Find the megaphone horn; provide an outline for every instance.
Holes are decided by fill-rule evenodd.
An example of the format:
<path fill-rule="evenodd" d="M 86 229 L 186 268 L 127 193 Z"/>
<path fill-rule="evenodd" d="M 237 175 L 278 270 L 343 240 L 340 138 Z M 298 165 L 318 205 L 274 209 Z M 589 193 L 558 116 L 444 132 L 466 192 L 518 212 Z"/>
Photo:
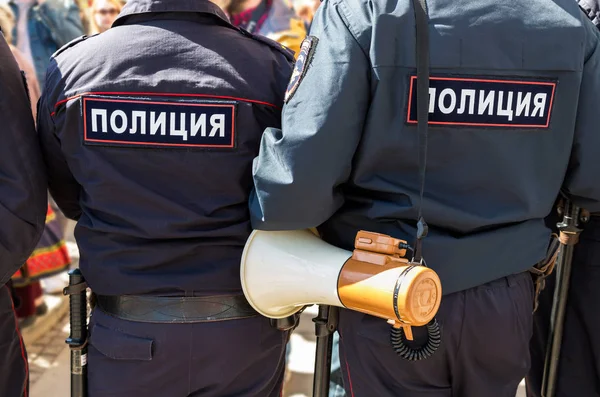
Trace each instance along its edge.
<path fill-rule="evenodd" d="M 384 235 L 362 231 L 356 235 L 354 252 L 347 251 L 326 243 L 309 230 L 290 231 L 253 231 L 246 244 L 241 260 L 241 280 L 244 293 L 251 306 L 262 315 L 275 319 L 287 317 L 299 311 L 305 306 L 315 304 L 335 306 L 350 309 L 385 319 L 395 327 L 423 326 L 433 319 L 440 305 L 442 293 L 440 279 L 434 271 L 424 266 L 413 265 L 405 258 L 407 242 Z"/>

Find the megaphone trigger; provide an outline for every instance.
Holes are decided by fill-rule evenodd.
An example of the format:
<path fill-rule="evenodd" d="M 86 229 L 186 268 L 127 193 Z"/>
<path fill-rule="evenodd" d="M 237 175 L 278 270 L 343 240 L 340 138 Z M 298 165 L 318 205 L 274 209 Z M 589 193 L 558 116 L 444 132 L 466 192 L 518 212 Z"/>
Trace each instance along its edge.
<path fill-rule="evenodd" d="M 402 326 L 406 339 L 411 341 L 415 339 L 414 338 L 411 326 Z"/>

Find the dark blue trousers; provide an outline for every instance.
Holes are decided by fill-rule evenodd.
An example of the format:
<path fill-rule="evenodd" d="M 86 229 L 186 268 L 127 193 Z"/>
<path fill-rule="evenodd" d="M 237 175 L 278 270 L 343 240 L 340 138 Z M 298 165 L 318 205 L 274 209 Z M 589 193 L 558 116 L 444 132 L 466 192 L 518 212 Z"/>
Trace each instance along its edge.
<path fill-rule="evenodd" d="M 27 356 L 24 344 L 18 328 L 17 322 L 10 290 L 7 286 L 0 286 L 0 396 L 7 397 L 28 397 L 28 388 L 29 384 Z"/>
<path fill-rule="evenodd" d="M 160 397 L 279 397 L 281 393 L 285 362 L 285 348 L 289 333 L 276 330 L 269 325 L 269 320 L 263 317 L 207 323 L 181 324 L 159 324 L 135 322 L 121 320 L 95 309 L 90 320 L 90 338 L 88 354 L 88 385 L 89 397 L 129 397 L 133 396 Z"/>
<path fill-rule="evenodd" d="M 437 317 L 442 333 L 442 345 L 433 356 L 423 361 L 409 362 L 399 357 L 393 349 L 390 339 L 390 327 L 384 320 L 343 309 L 340 315 L 339 331 L 341 339 L 340 346 L 344 384 L 349 397 L 515 397 L 519 383 L 525 377 L 530 365 L 528 346 L 532 334 L 533 284 L 531 275 L 527 272 L 497 280 L 475 288 L 444 296 Z M 416 345 L 427 339 L 423 328 L 414 328 Z"/>
<path fill-rule="evenodd" d="M 580 237 L 580 241 L 575 247 L 562 344 L 557 376 L 556 397 L 569 397 L 573 396 L 590 397 L 600 397 L 600 218 L 592 217 L 590 222 L 586 225 Z M 532 362 L 531 369 L 527 377 L 527 396 L 532 397 L 540 397 L 541 393 L 546 345 L 548 337 L 555 279 L 554 275 L 548 279 L 546 288 L 541 294 L 539 307 L 534 317 L 534 334 L 530 345 Z"/>

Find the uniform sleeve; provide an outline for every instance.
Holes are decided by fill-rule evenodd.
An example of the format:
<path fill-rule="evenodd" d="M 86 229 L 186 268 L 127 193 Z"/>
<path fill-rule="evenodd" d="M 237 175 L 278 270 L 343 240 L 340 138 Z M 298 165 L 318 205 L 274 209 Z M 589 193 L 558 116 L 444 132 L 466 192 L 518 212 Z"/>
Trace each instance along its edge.
<path fill-rule="evenodd" d="M 39 143 L 23 78 L 8 46 L 0 34 L 0 122 L 2 126 L 0 132 L 0 286 L 4 285 L 19 267 L 23 265 L 39 240 L 44 226 L 47 207 L 46 178 Z"/>
<path fill-rule="evenodd" d="M 600 104 L 600 35 L 597 29 L 587 21 L 583 21 L 589 34 L 588 41 L 593 44 L 587 46 L 592 50 L 584 64 L 579 100 L 575 134 L 570 163 L 565 180 L 565 188 L 575 204 L 592 212 L 600 212 L 600 129 L 598 121 L 598 111 Z"/>
<path fill-rule="evenodd" d="M 250 199 L 251 220 L 254 228 L 265 230 L 291 230 L 318 226 L 329 218 L 343 203 L 342 186 L 350 176 L 353 156 L 361 136 L 370 96 L 369 83 L 370 69 L 368 59 L 351 32 L 342 5 L 327 0 L 316 13 L 310 34 L 319 41 L 312 45 L 305 59 L 300 55 L 291 80 L 292 87 L 295 76 L 301 75 L 296 90 L 284 106 L 282 114 L 282 129 L 267 129 L 262 138 L 259 156 L 254 160 L 253 171 L 255 189 Z M 302 75 L 303 67 L 307 71 Z"/>
<path fill-rule="evenodd" d="M 79 201 L 79 197 L 81 188 L 72 174 L 61 149 L 60 141 L 55 132 L 56 130 L 54 120 L 52 115 L 54 110 L 54 102 L 49 98 L 53 90 L 55 85 L 50 77 L 52 73 L 48 73 L 44 90 L 38 104 L 38 118 L 37 122 L 38 132 L 40 138 L 43 156 L 46 165 L 48 177 L 48 184 L 51 195 L 63 213 L 69 218 L 75 220 L 79 219 L 81 212 Z"/>

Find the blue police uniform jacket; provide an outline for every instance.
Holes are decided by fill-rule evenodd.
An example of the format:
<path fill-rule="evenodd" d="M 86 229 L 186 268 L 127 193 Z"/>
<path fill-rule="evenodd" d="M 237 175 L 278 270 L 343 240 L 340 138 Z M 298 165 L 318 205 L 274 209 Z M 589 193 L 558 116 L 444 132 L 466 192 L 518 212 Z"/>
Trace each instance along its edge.
<path fill-rule="evenodd" d="M 593 212 L 600 210 L 600 136 L 597 119 L 600 96 L 600 66 L 599 33 L 573 0 L 513 0 L 499 3 L 494 0 L 429 0 L 429 28 L 430 43 L 429 144 L 423 214 L 430 227 L 422 247 L 425 260 L 440 276 L 444 293 L 459 291 L 511 274 L 525 271 L 544 257 L 551 233 L 544 223 L 562 187 L 579 205 Z M 259 157 L 254 162 L 255 193 L 250 201 L 254 227 L 269 230 L 299 229 L 318 226 L 324 240 L 351 251 L 356 233 L 362 229 L 384 233 L 414 242 L 420 189 L 416 111 L 415 17 L 411 0 L 325 0 L 318 10 L 290 81 L 283 111 L 282 128 L 264 131 Z"/>
<path fill-rule="evenodd" d="M 78 221 L 75 232 L 81 254 L 80 267 L 90 286 L 98 294 L 112 295 L 133 294 L 227 293 L 240 291 L 239 266 L 242 249 L 251 230 L 247 200 L 252 187 L 251 164 L 258 151 L 261 134 L 267 126 L 279 125 L 285 87 L 293 64 L 293 54 L 275 42 L 250 34 L 230 25 L 222 10 L 207 0 L 178 0 L 170 1 L 130 0 L 108 32 L 70 43 L 55 54 L 47 72 L 46 87 L 39 102 L 38 125 L 43 151 L 48 167 L 50 192 L 66 215 Z"/>

